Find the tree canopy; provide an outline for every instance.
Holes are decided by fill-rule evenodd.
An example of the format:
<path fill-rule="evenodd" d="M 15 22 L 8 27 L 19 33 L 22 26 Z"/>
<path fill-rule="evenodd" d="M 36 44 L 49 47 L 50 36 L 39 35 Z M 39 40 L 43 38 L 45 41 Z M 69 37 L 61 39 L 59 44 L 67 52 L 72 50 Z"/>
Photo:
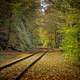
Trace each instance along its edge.
<path fill-rule="evenodd" d="M 6 28 L 7 30 L 6 32 L 3 30 L 0 34 L 0 44 L 2 49 L 5 46 L 6 46 L 5 48 L 11 47 L 16 49 L 19 50 L 23 51 L 36 48 L 41 48 L 39 47 L 46 48 L 59 48 L 63 49 L 65 53 L 70 54 L 74 53 L 79 55 L 80 49 L 79 51 L 80 45 L 80 4 L 79 6 L 80 2 L 79 0 L 11 0 L 5 1 L 7 0 L 4 0 L 0 1 L 0 28 Z M 2 32 L 8 33 L 7 34 L 6 40 L 5 38 L 4 40 L 4 34 L 2 38 Z M 3 45 L 4 43 L 4 46 Z"/>

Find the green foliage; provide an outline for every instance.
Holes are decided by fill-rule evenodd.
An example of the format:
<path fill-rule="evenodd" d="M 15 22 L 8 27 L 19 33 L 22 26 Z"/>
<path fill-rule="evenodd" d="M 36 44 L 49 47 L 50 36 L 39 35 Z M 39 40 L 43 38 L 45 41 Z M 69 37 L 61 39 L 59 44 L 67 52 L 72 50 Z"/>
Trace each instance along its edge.
<path fill-rule="evenodd" d="M 57 9 L 58 9 L 62 11 L 65 16 L 64 15 L 65 22 L 63 23 L 64 24 L 60 26 L 63 26 L 59 28 L 59 31 L 62 36 L 61 48 L 63 48 L 65 57 L 71 58 L 76 57 L 73 59 L 77 59 L 80 58 L 80 41 L 79 43 L 80 40 L 79 35 L 80 37 L 79 33 L 80 35 L 80 18 L 79 14 L 80 16 L 79 6 L 80 8 L 79 4 L 80 2 L 77 0 L 62 0 L 62 2 L 59 0 L 56 2 L 57 7 L 56 5 Z"/>
<path fill-rule="evenodd" d="M 80 56 L 80 49 L 78 43 L 79 45 L 78 39 L 77 41 L 78 35 L 77 37 L 78 29 L 78 28 L 74 26 L 75 27 L 70 27 L 64 26 L 66 27 L 62 27 L 60 31 L 63 37 L 62 40 L 61 47 L 64 51 L 65 58 L 70 59 L 72 59 L 74 61 L 78 61 Z"/>
<path fill-rule="evenodd" d="M 62 46 L 65 52 L 69 54 L 70 53 L 75 53 L 77 50 L 78 46 L 77 42 L 78 44 L 77 37 L 77 29 L 73 27 L 63 27 L 62 31 L 61 29 L 63 37 L 62 44 Z"/>
<path fill-rule="evenodd" d="M 55 39 L 58 37 L 57 30 L 58 26 L 60 30 L 59 30 L 63 38 L 62 37 L 62 42 L 61 47 L 64 49 L 65 53 L 70 54 L 74 54 L 78 52 L 79 52 L 78 44 L 79 45 L 80 45 L 79 41 L 76 40 L 79 39 L 79 36 L 76 36 L 79 34 L 80 26 L 79 22 L 80 18 L 79 13 L 79 1 L 77 0 L 49 0 L 54 2 L 54 5 L 51 5 L 47 11 L 45 11 L 45 15 L 43 16 L 39 11 L 40 2 L 37 0 L 12 0 L 8 1 L 4 0 L 2 1 L 0 1 L 1 2 L 0 5 L 1 6 L 0 11 L 0 23 L 2 27 L 6 26 L 7 28 L 11 28 L 10 35 L 8 35 L 10 44 L 12 44 L 16 46 L 16 48 L 18 48 L 24 50 L 35 48 L 39 47 L 39 45 L 42 45 L 42 47 L 54 47 L 54 44 L 56 47 L 56 41 L 58 45 L 59 44 L 58 39 Z M 77 7 L 75 6 L 78 5 Z M 61 27 L 62 26 L 64 27 Z M 41 28 L 43 29 L 40 29 Z M 12 36 L 13 35 L 15 36 Z"/>

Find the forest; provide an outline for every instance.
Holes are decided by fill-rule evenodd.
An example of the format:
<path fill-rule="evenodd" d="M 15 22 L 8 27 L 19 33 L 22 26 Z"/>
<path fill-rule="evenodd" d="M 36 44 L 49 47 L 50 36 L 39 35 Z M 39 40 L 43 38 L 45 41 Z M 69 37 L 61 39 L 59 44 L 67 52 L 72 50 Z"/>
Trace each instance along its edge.
<path fill-rule="evenodd" d="M 80 0 L 1 0 L 0 3 L 0 54 L 1 54 L 7 51 L 7 52 L 11 51 L 16 53 L 17 52 L 21 52 L 21 53 L 29 51 L 40 50 L 46 49 L 48 51 L 53 50 L 59 50 L 59 52 L 63 52 L 62 53 L 66 59 L 72 59 L 72 62 L 79 67 L 80 67 Z M 79 80 L 77 79 L 70 79 L 73 80 Z M 58 79 L 53 79 L 56 80 Z M 63 79 L 66 80 L 68 79 Z M 5 80 L 4 78 L 3 80 Z M 53 80 L 52 78 L 51 80 Z"/>
<path fill-rule="evenodd" d="M 80 1 L 78 0 L 40 0 L 42 1 L 38 0 L 11 0 L 5 1 L 7 0 L 3 0 L 1 1 L 0 2 L 0 49 L 3 50 L 10 48 L 16 50 L 24 51 L 33 49 L 38 48 L 58 48 L 63 49 L 66 54 L 73 54 L 78 55 L 80 50 L 79 51 L 80 47 Z"/>

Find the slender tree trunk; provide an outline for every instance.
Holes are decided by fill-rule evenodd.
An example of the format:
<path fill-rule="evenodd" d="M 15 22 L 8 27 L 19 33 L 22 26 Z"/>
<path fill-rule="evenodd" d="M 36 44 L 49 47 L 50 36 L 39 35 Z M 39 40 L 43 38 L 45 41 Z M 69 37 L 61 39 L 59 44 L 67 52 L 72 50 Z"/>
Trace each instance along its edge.
<path fill-rule="evenodd" d="M 8 49 L 9 45 L 10 38 L 11 30 L 11 25 L 10 24 L 12 23 L 9 23 L 8 31 L 6 44 L 5 49 L 5 50 Z M 10 22 L 11 22 L 11 21 L 10 20 Z"/>
<path fill-rule="evenodd" d="M 9 46 L 10 37 L 11 33 L 11 26 L 13 17 L 11 13 L 9 16 L 9 21 L 8 25 L 9 23 L 8 27 L 7 38 L 5 49 L 6 50 L 7 50 Z"/>

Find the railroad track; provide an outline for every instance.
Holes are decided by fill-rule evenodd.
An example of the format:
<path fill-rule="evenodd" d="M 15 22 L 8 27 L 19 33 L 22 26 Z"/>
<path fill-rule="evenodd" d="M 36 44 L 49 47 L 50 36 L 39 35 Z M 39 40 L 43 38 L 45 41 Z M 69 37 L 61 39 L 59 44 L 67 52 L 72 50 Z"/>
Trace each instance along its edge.
<path fill-rule="evenodd" d="M 1 69 L 2 73 L 4 73 L 4 75 L 2 77 L 5 77 L 8 74 L 9 76 L 3 80 L 20 80 L 23 76 L 28 71 L 28 69 L 30 69 L 37 62 L 47 53 L 47 51 L 44 52 L 41 52 L 42 53 L 38 52 L 38 53 L 36 53 L 33 55 L 32 56 L 30 55 L 30 57 L 25 58 L 17 62 L 5 66 L 5 67 Z M 17 68 L 18 70 L 15 73 L 12 72 Z M 19 65 L 21 65 L 22 66 L 22 68 L 18 69 L 18 67 L 20 67 Z M 25 67 L 20 64 L 25 64 Z M 7 70 L 9 73 L 7 73 Z M 10 78 L 10 79 L 7 79 L 7 78 Z M 11 71 L 9 72 L 9 70 Z M 13 64 L 15 64 L 13 65 Z M 14 66 L 16 66 L 14 67 Z M 3 71 L 3 70 L 5 70 Z M 1 75 L 1 73 L 0 74 Z M 15 74 L 17 74 L 15 75 Z M 10 75 L 12 75 L 10 76 Z M 28 63 L 27 63 L 28 62 Z M 17 67 L 16 67 L 17 66 Z M 10 70 L 11 69 L 11 70 Z M 6 72 L 5 71 L 6 71 Z"/>
<path fill-rule="evenodd" d="M 0 67 L 0 71 L 3 70 L 3 69 L 13 65 L 26 59 L 31 57 L 32 56 L 33 56 L 39 52 L 41 52 L 39 51 L 37 52 L 36 52 L 31 55 L 27 56 L 23 58 L 21 58 L 12 62 L 9 63 L 5 65 Z"/>
<path fill-rule="evenodd" d="M 47 53 L 47 51 L 45 52 L 40 56 L 33 62 L 20 73 L 15 79 L 16 80 L 20 80 L 21 78 L 25 73 L 26 72 L 27 72 L 29 68 L 30 68 L 38 61 Z"/>

